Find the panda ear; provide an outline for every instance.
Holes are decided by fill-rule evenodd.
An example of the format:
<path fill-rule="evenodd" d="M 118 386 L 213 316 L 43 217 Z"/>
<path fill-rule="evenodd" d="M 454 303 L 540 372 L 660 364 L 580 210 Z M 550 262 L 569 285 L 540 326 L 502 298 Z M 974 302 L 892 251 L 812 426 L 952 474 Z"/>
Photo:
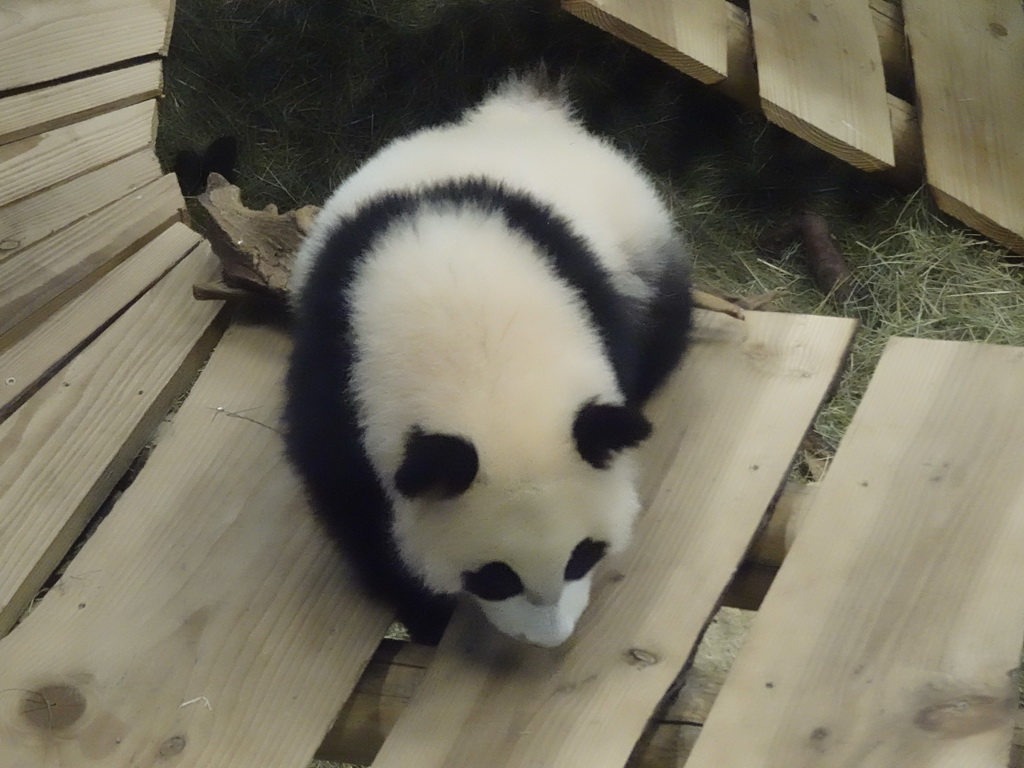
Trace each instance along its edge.
<path fill-rule="evenodd" d="M 582 458 L 596 468 L 602 469 L 606 467 L 615 453 L 638 444 L 650 435 L 652 428 L 651 424 L 638 409 L 626 405 L 604 404 L 589 401 L 580 408 L 574 420 L 573 435 L 577 449 Z"/>
<path fill-rule="evenodd" d="M 403 460 L 394 477 L 396 488 L 404 497 L 413 498 L 429 495 L 441 498 L 453 498 L 465 492 L 476 477 L 478 469 L 478 457 L 473 444 L 463 437 L 436 433 L 425 433 L 420 427 L 413 427 L 407 438 Z"/>

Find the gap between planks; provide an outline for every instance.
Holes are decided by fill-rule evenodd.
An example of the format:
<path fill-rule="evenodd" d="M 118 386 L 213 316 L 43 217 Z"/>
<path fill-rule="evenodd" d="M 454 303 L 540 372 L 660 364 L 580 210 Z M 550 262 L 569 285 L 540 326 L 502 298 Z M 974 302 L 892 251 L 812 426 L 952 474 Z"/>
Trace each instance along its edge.
<path fill-rule="evenodd" d="M 383 746 L 374 766 L 481 766 L 556 765 L 565 766 L 623 765 L 656 705 L 682 667 L 750 541 L 800 441 L 845 356 L 855 323 L 834 318 L 749 313 L 745 322 L 703 313 L 688 360 L 649 409 L 657 430 L 643 453 L 641 495 L 649 505 L 628 554 L 606 565 L 598 576 L 597 592 L 574 637 L 562 647 L 550 650 L 529 647 L 491 631 L 474 611 L 458 610 L 419 691 Z"/>
<path fill-rule="evenodd" d="M 161 61 L 151 61 L 47 86 L 42 88 L 0 98 L 0 144 L 5 144 L 158 96 L 162 86 Z"/>

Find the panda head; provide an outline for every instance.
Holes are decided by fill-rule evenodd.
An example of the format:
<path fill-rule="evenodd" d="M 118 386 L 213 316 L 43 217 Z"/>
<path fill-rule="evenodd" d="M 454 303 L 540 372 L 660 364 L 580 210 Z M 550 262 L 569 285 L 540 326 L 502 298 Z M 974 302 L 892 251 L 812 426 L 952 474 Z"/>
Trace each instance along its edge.
<path fill-rule="evenodd" d="M 635 487 L 637 465 L 625 450 L 637 445 L 649 435 L 652 425 L 632 406 L 589 402 L 578 408 L 559 455 L 533 464 L 529 472 L 505 472 L 508 460 L 498 451 L 479 448 L 470 437 L 413 427 L 408 434 L 401 463 L 394 475 L 395 505 L 394 531 L 401 558 L 435 592 L 451 594 L 464 591 L 473 597 L 493 625 L 505 633 L 537 645 L 553 647 L 568 639 L 588 602 L 593 568 L 604 556 L 624 550 L 640 505 Z"/>

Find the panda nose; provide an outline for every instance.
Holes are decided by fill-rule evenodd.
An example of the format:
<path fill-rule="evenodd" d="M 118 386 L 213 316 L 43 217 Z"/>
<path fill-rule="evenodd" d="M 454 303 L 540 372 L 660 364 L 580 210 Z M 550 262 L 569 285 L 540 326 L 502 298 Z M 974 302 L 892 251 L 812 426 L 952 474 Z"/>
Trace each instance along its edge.
<path fill-rule="evenodd" d="M 560 593 L 552 595 L 547 593 L 547 595 L 528 589 L 525 593 L 526 600 L 531 606 L 541 608 L 546 607 L 550 607 L 557 604 L 561 597 Z"/>

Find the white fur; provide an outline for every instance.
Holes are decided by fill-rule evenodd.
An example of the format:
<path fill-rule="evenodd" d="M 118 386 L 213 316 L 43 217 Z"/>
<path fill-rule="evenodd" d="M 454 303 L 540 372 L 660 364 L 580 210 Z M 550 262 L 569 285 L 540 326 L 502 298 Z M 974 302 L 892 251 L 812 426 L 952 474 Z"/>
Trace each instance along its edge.
<path fill-rule="evenodd" d="M 497 628 L 542 645 L 557 645 L 570 634 L 587 603 L 591 578 L 566 583 L 563 573 L 571 551 L 584 538 L 607 542 L 611 553 L 625 548 L 639 504 L 635 488 L 637 468 L 627 452 L 599 471 L 582 460 L 572 439 L 573 418 L 584 402 L 619 403 L 623 399 L 599 337 L 574 291 L 557 279 L 534 245 L 508 228 L 500 218 L 475 211 L 439 207 L 394 224 L 363 261 L 348 292 L 356 353 L 351 378 L 367 453 L 394 504 L 394 533 L 403 560 L 436 592 L 453 593 L 461 590 L 461 574 L 495 560 L 509 564 L 525 583 L 525 594 L 502 602 L 479 601 Z M 418 132 L 388 145 L 341 185 L 325 205 L 299 253 L 291 282 L 298 293 L 334 224 L 386 190 L 413 190 L 448 179 L 486 176 L 551 206 L 594 251 L 620 292 L 643 301 L 651 291 L 643 276 L 656 273 L 673 225 L 652 184 L 632 162 L 582 128 L 562 103 L 538 96 L 529 86 L 512 81 L 455 123 Z M 392 485 L 411 426 L 471 439 L 479 457 L 480 472 L 466 493 L 449 500 L 405 499 Z"/>
<path fill-rule="evenodd" d="M 625 294 L 642 298 L 648 289 L 636 276 L 656 271 L 660 264 L 644 263 L 659 253 L 648 245 L 665 241 L 675 228 L 653 184 L 632 160 L 618 152 L 607 142 L 587 132 L 562 103 L 539 97 L 529 85 L 513 79 L 457 122 L 423 130 L 391 142 L 344 182 L 325 203 L 314 228 L 296 257 L 291 284 L 300 291 L 312 260 L 321 248 L 331 226 L 385 189 L 410 190 L 452 178 L 480 176 L 501 180 L 509 189 L 524 191 L 555 208 L 584 237 Z"/>
<path fill-rule="evenodd" d="M 492 624 L 505 633 L 542 647 L 554 647 L 565 641 L 571 634 L 588 603 L 592 577 L 588 575 L 582 579 L 566 583 L 558 602 L 552 605 L 536 604 L 522 594 L 502 601 L 476 600 Z"/>

